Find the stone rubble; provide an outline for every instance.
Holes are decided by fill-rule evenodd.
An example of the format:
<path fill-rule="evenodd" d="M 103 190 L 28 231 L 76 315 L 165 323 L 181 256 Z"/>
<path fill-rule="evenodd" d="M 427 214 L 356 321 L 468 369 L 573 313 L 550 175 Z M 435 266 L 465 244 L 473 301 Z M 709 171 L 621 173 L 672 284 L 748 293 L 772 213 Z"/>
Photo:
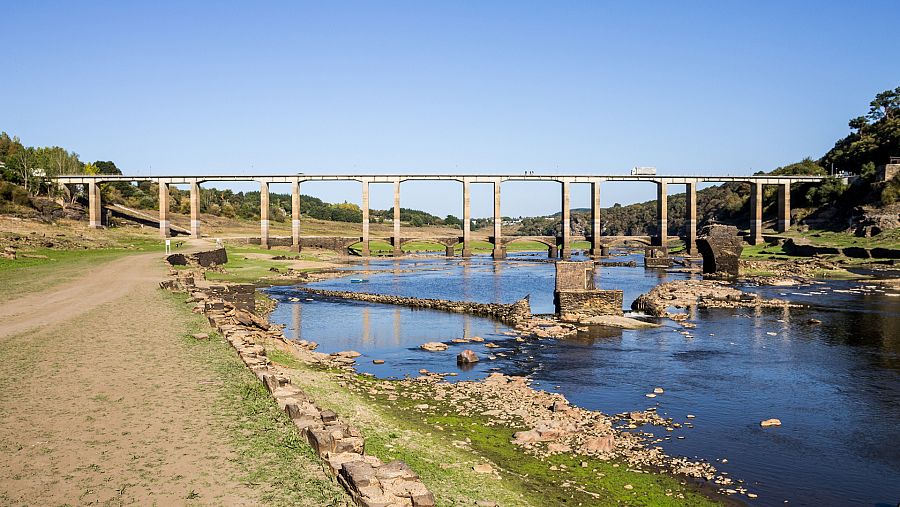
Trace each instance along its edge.
<path fill-rule="evenodd" d="M 669 313 L 669 308 L 688 308 L 694 306 L 701 308 L 774 308 L 797 307 L 801 306 L 786 301 L 775 299 L 764 299 L 755 294 L 742 291 L 730 285 L 728 281 L 712 280 L 678 280 L 661 284 L 638 297 L 632 304 L 631 308 L 636 311 L 640 311 L 649 315 L 660 317 L 678 315 Z"/>

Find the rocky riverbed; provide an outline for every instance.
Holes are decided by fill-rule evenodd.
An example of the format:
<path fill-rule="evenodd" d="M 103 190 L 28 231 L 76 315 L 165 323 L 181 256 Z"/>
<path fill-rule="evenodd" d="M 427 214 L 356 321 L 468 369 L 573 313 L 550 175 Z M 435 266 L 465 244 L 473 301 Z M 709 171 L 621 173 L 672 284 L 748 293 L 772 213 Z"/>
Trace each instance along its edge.
<path fill-rule="evenodd" d="M 632 309 L 657 317 L 662 317 L 676 315 L 675 319 L 678 320 L 678 312 L 673 312 L 669 309 L 684 309 L 695 306 L 699 308 L 779 308 L 800 306 L 778 299 L 765 299 L 755 294 L 741 291 L 728 282 L 717 280 L 678 280 L 661 284 L 638 297 L 631 305 Z"/>

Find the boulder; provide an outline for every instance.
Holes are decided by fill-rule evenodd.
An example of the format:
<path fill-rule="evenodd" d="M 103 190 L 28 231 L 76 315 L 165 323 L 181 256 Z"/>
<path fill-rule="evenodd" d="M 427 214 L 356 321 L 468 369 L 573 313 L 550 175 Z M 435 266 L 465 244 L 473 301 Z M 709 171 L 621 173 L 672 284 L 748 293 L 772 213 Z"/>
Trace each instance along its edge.
<path fill-rule="evenodd" d="M 421 345 L 420 346 L 421 349 L 434 352 L 437 351 L 444 351 L 448 349 L 448 345 L 440 342 L 428 342 Z"/>
<path fill-rule="evenodd" d="M 457 364 L 470 364 L 475 363 L 479 361 L 478 356 L 471 350 L 467 349 L 460 353 L 457 357 Z"/>
<path fill-rule="evenodd" d="M 772 419 L 767 419 L 760 422 L 760 426 L 763 427 L 781 426 L 781 422 L 779 419 L 775 418 L 770 418 Z"/>
<path fill-rule="evenodd" d="M 605 436 L 600 436 L 587 439 L 581 447 L 581 451 L 587 453 L 609 453 L 615 448 L 615 440 L 613 435 L 607 435 Z"/>

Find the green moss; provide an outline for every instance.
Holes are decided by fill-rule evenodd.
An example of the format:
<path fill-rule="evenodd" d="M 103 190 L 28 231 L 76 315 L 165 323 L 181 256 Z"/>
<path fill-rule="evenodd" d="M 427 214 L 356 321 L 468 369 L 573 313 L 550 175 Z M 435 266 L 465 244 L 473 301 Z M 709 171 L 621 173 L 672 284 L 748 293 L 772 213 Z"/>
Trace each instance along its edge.
<path fill-rule="evenodd" d="M 399 459 L 408 463 L 423 479 L 435 494 L 439 505 L 462 505 L 480 499 L 491 499 L 503 505 L 710 505 L 717 504 L 669 474 L 631 472 L 625 464 L 568 454 L 558 455 L 545 460 L 526 454 L 511 442 L 513 433 L 525 427 L 488 426 L 486 419 L 478 414 L 458 415 L 448 403 L 435 400 L 430 387 L 424 384 L 410 386 L 394 383 L 396 399 L 391 400 L 384 394 L 355 394 L 330 379 L 331 375 L 316 375 L 316 381 L 308 380 L 302 387 L 324 405 L 346 415 L 346 406 L 365 407 L 366 412 L 378 415 L 358 423 L 366 436 L 367 451 L 385 460 Z M 363 393 L 383 382 L 364 375 L 353 375 L 349 381 Z M 472 472 L 472 465 L 490 461 L 499 472 L 501 480 Z M 413 407 L 424 402 L 433 407 L 425 415 Z M 629 483 L 634 489 L 624 489 Z"/>

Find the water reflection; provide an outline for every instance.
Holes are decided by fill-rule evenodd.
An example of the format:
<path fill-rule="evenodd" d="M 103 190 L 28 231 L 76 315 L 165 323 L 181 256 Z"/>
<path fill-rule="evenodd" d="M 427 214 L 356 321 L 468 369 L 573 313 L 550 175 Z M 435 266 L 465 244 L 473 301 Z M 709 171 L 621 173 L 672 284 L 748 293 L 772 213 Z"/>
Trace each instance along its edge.
<path fill-rule="evenodd" d="M 651 407 L 684 423 L 684 414 L 695 414 L 694 427 L 662 435 L 666 452 L 714 460 L 726 456 L 729 463 L 716 465 L 734 476 L 751 481 L 750 489 L 760 494 L 757 505 L 832 505 L 893 503 L 900 498 L 900 340 L 900 297 L 856 291 L 856 282 L 832 282 L 826 285 L 790 287 L 746 287 L 766 297 L 781 297 L 809 306 L 804 308 L 719 310 L 686 309 L 693 330 L 665 321 L 662 328 L 640 331 L 593 328 L 565 341 L 548 340 L 517 342 L 503 334 L 508 328 L 494 321 L 463 315 L 322 298 L 290 304 L 294 289 L 282 287 L 270 291 L 282 302 L 271 317 L 277 322 L 291 322 L 295 337 L 318 341 L 323 352 L 355 349 L 363 353 L 358 369 L 384 377 L 414 375 L 420 369 L 458 372 L 460 379 L 484 377 L 493 367 L 512 374 L 530 375 L 541 388 L 557 389 L 578 405 L 611 413 Z M 507 262 L 493 262 L 490 258 L 374 260 L 367 267 L 387 272 L 368 274 L 369 283 L 352 285 L 345 278 L 313 284 L 321 288 L 488 302 L 512 302 L 529 293 L 534 312 L 552 312 L 553 265 L 511 255 Z M 602 267 L 596 283 L 602 288 L 623 288 L 625 305 L 661 281 L 687 278 L 688 274 L 638 268 Z M 479 343 L 452 344 L 447 352 L 430 353 L 417 348 L 425 341 L 444 341 L 478 335 L 500 347 L 492 350 Z M 473 350 L 483 359 L 469 370 L 459 369 L 454 356 L 465 347 Z M 776 416 L 785 424 L 774 430 L 762 430 L 758 422 Z M 666 392 L 651 401 L 644 396 L 658 385 Z M 373 358 L 386 359 L 386 365 L 372 365 Z"/>

